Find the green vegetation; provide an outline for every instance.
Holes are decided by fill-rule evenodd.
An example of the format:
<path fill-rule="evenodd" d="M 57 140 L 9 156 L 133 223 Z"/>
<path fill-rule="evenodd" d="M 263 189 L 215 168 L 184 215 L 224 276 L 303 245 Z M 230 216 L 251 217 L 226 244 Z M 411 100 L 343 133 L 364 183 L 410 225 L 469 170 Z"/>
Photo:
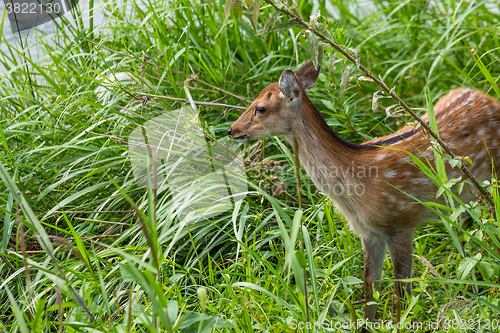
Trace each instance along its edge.
<path fill-rule="evenodd" d="M 243 110 L 231 106 L 246 107 L 268 83 L 276 82 L 283 69 L 296 68 L 310 58 L 310 42 L 299 27 L 284 24 L 289 20 L 264 2 L 250 1 L 171 1 L 145 2 L 104 0 L 102 5 L 108 20 L 104 27 L 69 26 L 64 19 L 53 36 L 41 36 L 36 47 L 42 56 L 35 61 L 16 44 L 0 54 L 0 61 L 8 67 L 0 87 L 0 225 L 0 331 L 11 332 L 283 332 L 306 320 L 339 323 L 362 318 L 363 258 L 360 241 L 324 196 L 301 170 L 301 195 L 303 208 L 299 209 L 293 154 L 283 139 L 275 138 L 243 144 L 250 193 L 235 209 L 208 220 L 187 225 L 177 218 L 169 190 L 155 192 L 137 187 L 131 170 L 127 142 L 128 135 L 147 120 L 193 101 L 226 104 L 225 108 L 197 104 L 202 122 L 211 136 L 226 142 L 227 129 Z M 323 17 L 318 18 L 339 45 L 357 50 L 362 64 L 386 82 L 409 105 L 421 115 L 443 94 L 455 87 L 472 87 L 499 98 L 500 18 L 498 0 L 472 2 L 447 0 L 433 2 L 421 0 L 364 2 L 333 0 L 326 10 L 324 1 L 299 1 L 297 9 L 306 20 L 319 9 Z M 455 204 L 454 209 L 441 209 L 443 223 L 425 224 L 416 229 L 413 294 L 403 307 L 403 319 L 425 325 L 408 331 L 437 331 L 436 322 L 444 332 L 466 332 L 455 320 L 461 320 L 479 332 L 492 332 L 486 325 L 500 325 L 498 211 L 481 204 Z M 370 98 L 377 88 L 373 83 L 355 79 L 362 73 L 343 60 L 329 47 L 324 48 L 322 75 L 309 94 L 335 131 L 348 141 L 359 142 L 384 135 L 413 120 L 408 116 L 388 119 L 382 107 L 373 112 Z M 377 318 L 391 321 L 392 267 L 389 258 L 384 264 Z M 473 213 L 473 224 L 464 230 L 458 227 L 457 214 L 466 210 Z M 496 208 L 500 208 L 496 179 L 483 185 L 494 194 Z M 436 178 L 445 196 L 452 197 L 448 189 L 457 182 Z M 308 309 L 304 300 L 304 276 L 307 284 Z M 128 81 L 117 78 L 117 73 L 128 73 Z M 392 100 L 380 99 L 379 104 L 389 106 Z M 354 79 L 342 83 L 343 74 Z"/>

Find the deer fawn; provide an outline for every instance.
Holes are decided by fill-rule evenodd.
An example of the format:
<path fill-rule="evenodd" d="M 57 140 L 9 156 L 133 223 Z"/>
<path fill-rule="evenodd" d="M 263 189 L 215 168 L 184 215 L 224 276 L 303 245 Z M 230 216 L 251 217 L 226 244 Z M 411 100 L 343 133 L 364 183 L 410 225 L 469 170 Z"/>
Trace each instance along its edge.
<path fill-rule="evenodd" d="M 423 202 L 431 201 L 440 202 L 436 197 L 437 187 L 413 162 L 405 151 L 412 153 L 423 161 L 433 162 L 434 155 L 429 142 L 418 129 L 412 126 L 403 127 L 396 133 L 360 144 L 352 144 L 341 139 L 328 125 L 306 94 L 306 89 L 314 85 L 319 73 L 310 60 L 295 73 L 288 68 L 282 73 L 278 83 L 274 83 L 263 89 L 257 98 L 228 130 L 228 136 L 239 142 L 278 135 L 283 136 L 293 145 L 295 134 L 301 163 L 318 188 L 326 194 L 348 221 L 351 228 L 361 237 L 364 255 L 365 320 L 374 321 L 376 306 L 368 303 L 373 301 L 373 286 L 378 289 L 387 245 L 393 263 L 397 300 L 406 291 L 411 294 L 411 285 L 397 280 L 410 278 L 412 273 L 412 245 L 414 229 L 418 223 L 436 219 L 436 215 L 405 193 Z M 483 93 L 468 89 L 456 89 L 441 98 L 434 107 L 440 136 L 456 155 L 472 157 L 473 164 L 470 170 L 479 181 L 491 178 L 491 162 L 485 144 L 493 155 L 500 154 L 497 138 L 500 134 L 500 104 Z M 458 197 L 467 203 L 475 197 L 465 189 Z M 461 175 L 446 163 L 448 176 L 457 177 Z M 422 119 L 429 121 L 426 114 Z"/>

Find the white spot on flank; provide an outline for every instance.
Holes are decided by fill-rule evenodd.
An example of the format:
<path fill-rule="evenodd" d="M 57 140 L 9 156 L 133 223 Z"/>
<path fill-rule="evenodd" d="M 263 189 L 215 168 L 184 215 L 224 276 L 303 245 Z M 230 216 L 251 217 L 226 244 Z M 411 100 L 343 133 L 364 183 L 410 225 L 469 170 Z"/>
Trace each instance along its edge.
<path fill-rule="evenodd" d="M 467 89 L 464 89 L 462 90 L 457 94 L 453 97 L 453 101 L 455 101 L 459 99 L 459 98 L 463 96 L 462 95 L 467 92 Z"/>
<path fill-rule="evenodd" d="M 415 178 L 417 179 L 413 179 L 410 181 L 414 184 L 426 185 L 430 183 L 431 181 L 430 179 L 426 178 Z"/>
<path fill-rule="evenodd" d="M 384 159 L 386 156 L 386 154 L 379 154 L 375 159 L 376 161 L 380 161 Z"/>
<path fill-rule="evenodd" d="M 391 178 L 395 176 L 397 174 L 393 171 L 389 171 L 385 172 L 386 179 L 387 178 Z"/>
<path fill-rule="evenodd" d="M 423 152 L 423 155 L 428 159 L 433 159 L 434 155 L 434 154 L 428 151 L 424 151 L 426 152 Z"/>
<path fill-rule="evenodd" d="M 408 207 L 407 203 L 400 205 L 399 210 L 402 211 L 402 212 L 407 210 L 408 208 Z"/>
<path fill-rule="evenodd" d="M 475 91 L 472 91 L 469 95 L 465 103 L 465 105 L 472 105 L 475 99 L 474 97 L 476 93 Z"/>
<path fill-rule="evenodd" d="M 396 198 L 392 197 L 394 196 L 388 195 L 387 196 L 388 200 L 393 203 L 397 202 Z"/>
<path fill-rule="evenodd" d="M 492 126 L 494 128 L 496 124 L 495 123 L 495 112 L 493 111 L 489 111 L 488 114 L 490 122 L 490 126 Z"/>
<path fill-rule="evenodd" d="M 476 155 L 475 159 L 480 160 L 484 158 L 486 154 L 486 152 L 485 151 L 481 151 L 480 153 Z"/>

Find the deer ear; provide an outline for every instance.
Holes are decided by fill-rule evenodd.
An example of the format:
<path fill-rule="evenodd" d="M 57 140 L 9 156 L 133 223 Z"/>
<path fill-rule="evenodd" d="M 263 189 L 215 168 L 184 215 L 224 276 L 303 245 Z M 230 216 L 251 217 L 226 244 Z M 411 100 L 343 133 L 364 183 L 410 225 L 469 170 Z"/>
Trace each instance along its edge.
<path fill-rule="evenodd" d="M 289 102 L 293 102 L 299 97 L 300 93 L 300 84 L 292 70 L 286 69 L 281 75 L 279 81 L 279 86 L 280 90 L 285 97 Z"/>
<path fill-rule="evenodd" d="M 312 60 L 308 60 L 296 73 L 296 75 L 299 80 L 301 85 L 303 89 L 307 89 L 313 86 L 316 82 L 320 72 L 321 65 L 318 64 L 318 68 L 316 69 L 313 64 Z"/>

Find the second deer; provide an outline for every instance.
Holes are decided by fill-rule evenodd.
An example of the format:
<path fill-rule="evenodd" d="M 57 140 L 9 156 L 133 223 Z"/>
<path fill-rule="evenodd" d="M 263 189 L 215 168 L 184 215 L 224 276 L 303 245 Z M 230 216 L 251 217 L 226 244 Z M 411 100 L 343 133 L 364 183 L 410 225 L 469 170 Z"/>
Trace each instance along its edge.
<path fill-rule="evenodd" d="M 327 124 L 307 95 L 306 90 L 315 84 L 320 71 L 309 61 L 295 73 L 289 68 L 282 73 L 278 83 L 274 83 L 263 89 L 257 98 L 228 130 L 228 135 L 239 142 L 273 136 L 283 136 L 292 145 L 295 134 L 301 164 L 318 188 L 328 196 L 336 207 L 345 217 L 354 231 L 361 237 L 364 254 L 364 286 L 366 303 L 374 301 L 372 285 L 378 289 L 387 247 L 394 267 L 395 289 L 398 298 L 406 291 L 411 294 L 411 284 L 398 281 L 412 276 L 412 244 L 415 227 L 418 223 L 438 219 L 435 214 L 414 199 L 444 203 L 436 198 L 437 187 L 412 161 L 406 152 L 411 152 L 423 161 L 433 163 L 434 155 L 429 143 L 420 131 L 412 126 L 403 127 L 394 134 L 359 144 L 352 144 L 341 139 Z M 457 156 L 468 156 L 474 161 L 470 171 L 479 181 L 491 179 L 492 171 L 491 159 L 485 145 L 494 158 L 500 155 L 500 147 L 497 141 L 500 135 L 500 104 L 483 93 L 468 89 L 455 89 L 439 99 L 434 108 L 441 138 Z M 374 304 L 365 304 L 364 318 L 370 321 L 374 321 L 376 308 Z M 464 189 L 458 197 L 467 203 L 474 198 L 471 192 Z M 457 178 L 460 174 L 446 163 L 447 174 Z M 422 119 L 429 121 L 426 114 Z"/>

